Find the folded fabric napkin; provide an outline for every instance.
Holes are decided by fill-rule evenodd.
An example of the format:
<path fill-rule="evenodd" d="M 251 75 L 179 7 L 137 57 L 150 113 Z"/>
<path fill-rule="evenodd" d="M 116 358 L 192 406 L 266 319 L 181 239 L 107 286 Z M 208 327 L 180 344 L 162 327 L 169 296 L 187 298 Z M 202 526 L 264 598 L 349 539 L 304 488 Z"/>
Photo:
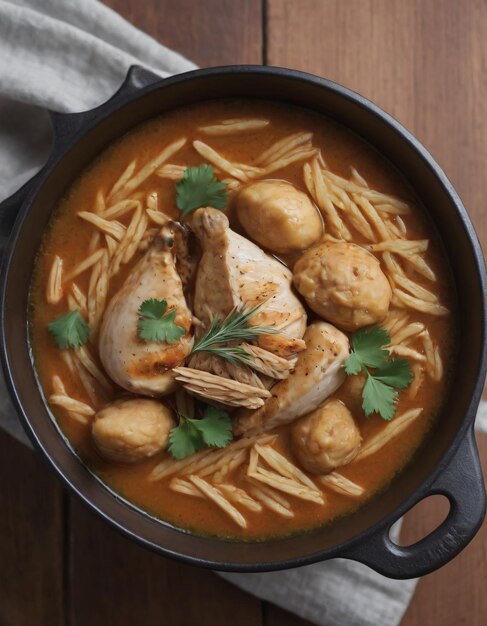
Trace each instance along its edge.
<path fill-rule="evenodd" d="M 161 45 L 129 24 L 114 12 L 95 0 L 0 0 L 0 201 L 14 192 L 41 167 L 48 154 L 50 139 L 50 130 L 46 109 L 68 112 L 87 110 L 105 101 L 121 84 L 130 65 L 135 64 L 146 66 L 162 76 L 189 70 L 195 67 L 192 63 Z M 244 589 L 323 626 L 394 626 L 399 623 L 415 588 L 416 581 L 392 581 L 357 563 L 337 559 L 332 561 L 283 572 L 260 574 L 223 574 L 226 578 Z M 0 375 L 0 426 L 25 443 L 27 439 L 20 426 Z"/>

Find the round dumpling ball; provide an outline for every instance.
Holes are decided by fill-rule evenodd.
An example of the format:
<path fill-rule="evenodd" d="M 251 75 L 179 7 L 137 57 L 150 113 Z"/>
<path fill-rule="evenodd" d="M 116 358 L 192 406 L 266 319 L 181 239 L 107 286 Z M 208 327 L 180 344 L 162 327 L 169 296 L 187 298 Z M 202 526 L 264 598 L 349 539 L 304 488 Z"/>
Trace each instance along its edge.
<path fill-rule="evenodd" d="M 370 252 L 356 244 L 345 242 L 325 242 L 305 252 L 294 266 L 294 285 L 312 310 L 324 319 L 345 330 L 352 331 L 362 327 L 381 322 L 387 315 L 392 295 L 392 291 L 388 280 L 381 268 L 379 260 Z"/>
<path fill-rule="evenodd" d="M 327 401 L 317 409 L 295 423 L 292 429 L 292 440 L 293 450 L 303 468 L 312 473 L 319 474 L 325 474 L 351 462 L 358 453 L 361 443 L 361 435 L 350 412 L 343 402 L 332 399 Z"/>
<path fill-rule="evenodd" d="M 101 456 L 108 460 L 130 464 L 140 462 L 153 456 L 166 448 L 170 430 L 176 425 L 172 411 L 158 400 L 138 398 L 118 400 L 110 404 L 96 414 L 92 429 L 92 435 L 94 443 Z"/>
<path fill-rule="evenodd" d="M 236 206 L 238 218 L 246 233 L 258 244 L 277 253 L 290 253 L 306 249 L 319 240 L 323 231 L 323 222 L 317 209 L 306 194 L 298 190 L 291 184 L 284 181 L 272 180 L 263 180 L 245 186 L 238 195 Z"/>

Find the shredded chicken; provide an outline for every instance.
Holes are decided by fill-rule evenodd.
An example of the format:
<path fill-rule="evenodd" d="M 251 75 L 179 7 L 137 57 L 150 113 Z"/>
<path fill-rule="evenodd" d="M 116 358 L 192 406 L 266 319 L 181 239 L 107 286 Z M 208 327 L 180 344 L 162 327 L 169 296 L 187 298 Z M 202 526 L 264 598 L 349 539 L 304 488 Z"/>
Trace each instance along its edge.
<path fill-rule="evenodd" d="M 268 398 L 271 394 L 268 390 L 258 387 L 254 387 L 250 385 L 203 371 L 185 367 L 178 367 L 173 370 L 176 380 L 182 384 L 186 390 L 205 399 L 212 400 L 230 406 L 240 406 L 251 408 L 258 408 L 264 404 L 264 398 Z"/>

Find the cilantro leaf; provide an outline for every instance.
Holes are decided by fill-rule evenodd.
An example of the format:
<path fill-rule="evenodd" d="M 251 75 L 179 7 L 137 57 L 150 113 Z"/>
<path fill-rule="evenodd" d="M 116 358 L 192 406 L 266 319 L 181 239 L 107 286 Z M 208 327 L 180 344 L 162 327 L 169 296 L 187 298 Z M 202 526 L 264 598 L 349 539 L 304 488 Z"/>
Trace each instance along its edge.
<path fill-rule="evenodd" d="M 223 410 L 210 406 L 206 406 L 203 417 L 199 419 L 192 418 L 179 414 L 179 425 L 171 430 L 169 438 L 169 452 L 177 459 L 182 459 L 198 451 L 206 446 L 224 448 L 232 439 L 232 426 L 230 416 Z"/>
<path fill-rule="evenodd" d="M 138 313 L 140 314 L 138 315 L 147 319 L 159 320 L 166 313 L 167 307 L 167 302 L 165 299 L 159 300 L 153 298 L 146 300 L 140 305 Z"/>
<path fill-rule="evenodd" d="M 196 420 L 203 439 L 206 445 L 222 448 L 226 446 L 232 439 L 232 424 L 229 415 L 223 410 L 212 406 L 208 406 L 205 411 L 204 416 L 201 420 Z"/>
<path fill-rule="evenodd" d="M 176 343 L 187 331 L 182 327 L 178 325 L 174 322 L 177 313 L 174 308 L 167 312 L 167 300 L 150 299 L 143 302 L 139 308 L 138 313 L 140 318 L 137 325 L 139 337 L 146 341 L 165 342 L 169 344 Z"/>
<path fill-rule="evenodd" d="M 194 210 L 201 207 L 210 206 L 221 210 L 225 209 L 227 202 L 227 186 L 216 178 L 215 179 L 213 166 L 208 164 L 203 164 L 198 167 L 190 167 L 185 169 L 182 179 L 176 185 L 176 205 L 180 209 L 182 218 L 186 216 Z"/>
<path fill-rule="evenodd" d="M 355 375 L 361 372 L 363 367 L 363 364 L 359 356 L 353 351 L 346 360 L 344 364 L 344 368 L 347 375 Z"/>
<path fill-rule="evenodd" d="M 193 423 L 195 421 L 180 415 L 180 420 L 179 425 L 171 430 L 169 436 L 169 444 L 168 449 L 174 458 L 178 459 L 182 459 L 200 450 L 205 445 L 202 439 L 199 431 Z"/>
<path fill-rule="evenodd" d="M 367 417 L 376 411 L 383 419 L 389 421 L 394 417 L 395 411 L 395 403 L 398 393 L 394 388 L 388 385 L 369 374 L 365 383 L 363 390 L 363 400 L 362 407 Z"/>
<path fill-rule="evenodd" d="M 347 375 L 354 375 L 364 372 L 367 377 L 362 392 L 362 406 L 366 415 L 377 413 L 385 420 L 392 420 L 396 410 L 395 403 L 398 396 L 398 390 L 407 387 L 414 378 L 408 360 L 398 358 L 388 360 L 389 350 L 383 348 L 391 342 L 388 331 L 376 325 L 369 329 L 362 329 L 353 334 L 351 340 L 353 351 L 344 364 L 344 368 Z"/>
<path fill-rule="evenodd" d="M 76 309 L 54 320 L 48 324 L 48 330 L 53 336 L 57 345 L 60 349 L 77 348 L 86 343 L 90 337 L 91 329 L 81 314 L 80 310 Z"/>
<path fill-rule="evenodd" d="M 352 346 L 354 351 L 351 356 L 355 358 L 351 359 L 352 367 L 356 368 L 360 362 L 362 368 L 365 366 L 372 367 L 380 367 L 388 357 L 390 353 L 383 348 L 390 343 L 390 337 L 388 331 L 377 325 L 367 329 L 362 329 L 353 334 L 352 339 Z M 358 371 L 350 373 L 358 373 Z"/>
<path fill-rule="evenodd" d="M 398 389 L 402 389 L 408 386 L 411 382 L 413 378 L 413 374 L 409 363 L 406 359 L 396 358 L 385 363 L 376 369 L 374 377 L 384 383 Z"/>

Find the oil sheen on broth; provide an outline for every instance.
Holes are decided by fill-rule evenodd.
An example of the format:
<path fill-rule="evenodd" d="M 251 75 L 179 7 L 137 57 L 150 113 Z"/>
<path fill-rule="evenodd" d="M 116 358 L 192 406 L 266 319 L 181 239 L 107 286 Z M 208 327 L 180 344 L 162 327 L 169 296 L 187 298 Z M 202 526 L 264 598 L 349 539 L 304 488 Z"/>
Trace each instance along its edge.
<path fill-rule="evenodd" d="M 423 216 L 413 192 L 384 158 L 361 140 L 332 121 L 305 110 L 263 101 L 233 100 L 204 103 L 168 112 L 133 130 L 103 152 L 71 185 L 46 230 L 31 288 L 31 335 L 35 364 L 47 402 L 60 427 L 85 463 L 113 490 L 152 515 L 198 533 L 254 539 L 296 532 L 324 524 L 353 510 L 387 485 L 412 457 L 431 429 L 444 397 L 454 335 L 453 298 L 449 275 L 431 226 Z M 189 272 L 183 281 L 189 309 L 194 313 L 196 281 L 206 279 L 185 266 L 185 244 L 197 266 L 210 228 L 225 229 L 215 208 L 193 213 L 183 220 L 196 231 L 188 237 L 164 218 L 179 219 L 174 187 L 186 168 L 214 161 L 216 177 L 227 184 L 229 227 L 290 267 L 303 265 L 304 279 L 286 287 L 305 312 L 307 325 L 328 321 L 310 293 L 308 270 L 314 264 L 302 260 L 307 251 L 325 243 L 333 251 L 346 240 L 377 259 L 378 271 L 386 277 L 387 310 L 378 323 L 391 333 L 391 356 L 407 359 L 414 374 L 413 383 L 398 392 L 395 417 L 387 422 L 375 413 L 366 418 L 362 405 L 363 376 L 344 376 L 342 364 L 331 376 L 338 386 L 327 400 L 332 420 L 343 403 L 354 418 L 349 430 L 358 429 L 362 443 L 340 440 L 340 447 L 356 446 L 348 463 L 333 468 L 333 456 L 323 475 L 310 472 L 300 463 L 296 448 L 296 419 L 281 424 L 282 410 L 267 423 L 265 417 L 254 420 L 255 409 L 226 405 L 221 391 L 214 392 L 236 425 L 235 432 L 254 437 L 244 446 L 237 437 L 226 460 L 212 474 L 205 470 L 205 452 L 198 453 L 202 461 L 189 472 L 185 470 L 192 458 L 176 462 L 166 450 L 130 464 L 111 459 L 92 440 L 93 415 L 114 399 L 149 396 L 146 387 L 130 393 L 111 382 L 99 359 L 98 338 L 108 303 L 124 286 L 138 262 L 156 245 L 170 246 L 160 254 L 179 255 L 176 272 Z M 278 242 L 287 239 L 267 229 L 265 221 L 255 230 L 262 207 L 273 216 L 272 202 L 296 190 L 303 193 L 294 211 L 315 211 L 289 230 L 291 237 L 304 227 L 305 250 L 282 248 Z M 48 330 L 49 322 L 77 308 L 92 327 L 91 340 L 80 351 L 59 349 Z M 245 380 L 255 389 L 242 394 L 256 405 L 274 401 L 273 390 L 286 385 L 252 369 Z M 294 363 L 304 346 L 298 320 L 295 325 L 295 344 L 275 349 L 276 334 L 260 347 Z M 216 309 L 228 313 L 225 286 L 219 286 L 222 302 L 209 298 L 207 319 L 194 320 L 193 332 L 202 333 Z M 333 320 L 340 336 L 374 324 L 374 320 L 353 313 L 348 323 Z M 154 162 L 164 149 L 183 137 L 188 140 L 165 160 Z M 211 497 L 215 491 L 246 521 L 242 524 Z M 216 402 L 184 381 L 178 389 L 191 388 L 200 402 Z M 73 277 L 73 270 L 88 258 L 96 262 Z M 148 419 L 149 439 L 166 418 L 156 416 L 157 427 Z M 142 351 L 150 346 L 137 337 L 137 321 L 133 325 L 134 340 Z M 300 397 L 290 403 L 305 416 L 308 412 Z M 160 398 L 163 403 L 174 408 L 176 399 L 173 392 Z M 208 270 L 217 272 L 221 259 L 208 259 Z M 261 274 L 263 282 L 280 271 L 277 266 Z M 122 242 L 132 248 L 114 263 Z M 174 281 L 167 302 L 176 307 Z M 168 410 L 167 427 L 175 424 L 174 411 Z M 161 445 L 167 446 L 167 433 L 157 432 Z M 208 359 L 192 361 L 204 372 Z M 231 376 L 223 365 L 228 380 L 242 380 L 242 374 Z M 109 194 L 125 170 L 119 189 Z M 168 231 L 184 243 L 168 241 Z M 254 187 L 261 180 L 275 181 L 263 187 Z M 179 391 L 178 404 L 190 401 Z M 226 452 L 215 448 L 216 461 Z M 324 227 L 318 240 L 312 235 Z M 237 467 L 227 465 L 234 457 Z M 282 464 L 281 454 L 291 465 Z"/>

